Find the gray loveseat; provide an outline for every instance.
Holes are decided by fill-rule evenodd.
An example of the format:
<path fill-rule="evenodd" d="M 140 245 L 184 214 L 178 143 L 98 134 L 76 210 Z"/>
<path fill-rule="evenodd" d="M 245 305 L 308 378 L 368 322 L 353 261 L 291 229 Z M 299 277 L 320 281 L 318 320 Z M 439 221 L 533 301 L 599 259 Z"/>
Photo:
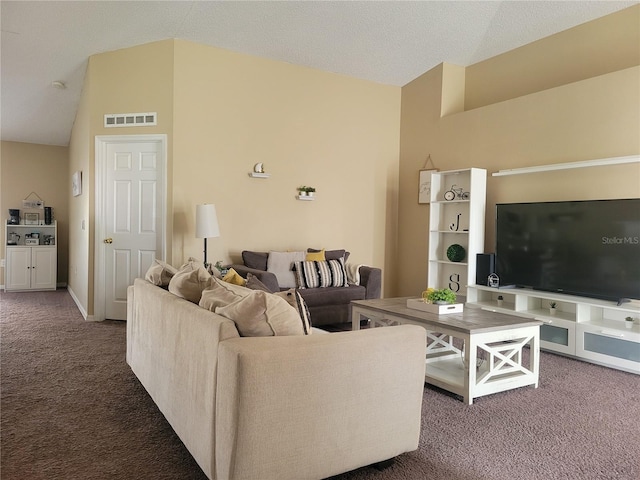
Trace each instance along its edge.
<path fill-rule="evenodd" d="M 349 303 L 353 300 L 359 300 L 380 298 L 381 292 L 382 273 L 380 268 L 364 266 L 359 266 L 359 285 L 351 284 L 347 287 L 335 287 L 307 288 L 298 290 L 307 305 L 313 326 L 346 323 L 350 321 Z M 269 256 L 269 252 L 260 252 L 244 250 L 242 254 L 243 264 L 233 264 L 229 266 L 246 279 L 250 272 L 271 291 L 275 292 L 289 288 L 279 285 L 278 280 L 275 274 L 267 270 Z M 342 250 L 326 250 L 325 255 L 327 260 L 343 258 L 345 263 L 349 256 L 349 252 Z"/>

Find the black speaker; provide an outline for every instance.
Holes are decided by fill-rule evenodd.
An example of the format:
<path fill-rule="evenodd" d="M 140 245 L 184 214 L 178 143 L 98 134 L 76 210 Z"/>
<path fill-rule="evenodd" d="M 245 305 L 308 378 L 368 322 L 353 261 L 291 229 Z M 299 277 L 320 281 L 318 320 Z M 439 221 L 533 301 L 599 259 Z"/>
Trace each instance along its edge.
<path fill-rule="evenodd" d="M 476 265 L 476 285 L 488 285 L 488 279 L 489 275 L 495 273 L 495 253 L 486 253 L 484 254 L 477 254 Z"/>
<path fill-rule="evenodd" d="M 52 207 L 44 207 L 44 221 L 46 225 L 51 225 L 52 223 Z"/>

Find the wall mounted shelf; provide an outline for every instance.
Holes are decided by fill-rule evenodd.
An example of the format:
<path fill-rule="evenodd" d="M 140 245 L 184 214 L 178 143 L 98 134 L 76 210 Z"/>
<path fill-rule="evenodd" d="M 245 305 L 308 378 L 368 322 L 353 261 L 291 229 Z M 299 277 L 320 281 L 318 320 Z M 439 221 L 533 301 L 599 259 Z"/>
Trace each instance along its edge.
<path fill-rule="evenodd" d="M 607 158 L 565 163 L 561 163 L 537 166 L 509 169 L 502 170 L 492 173 L 492 176 L 504 176 L 511 175 L 535 173 L 569 169 L 590 167 L 597 166 L 606 166 L 629 163 L 636 163 L 640 162 L 640 155 L 633 155 L 631 156 L 617 157 Z"/>
<path fill-rule="evenodd" d="M 266 173 L 249 172 L 248 175 L 253 178 L 261 178 L 265 179 L 270 177 L 270 174 Z"/>
<path fill-rule="evenodd" d="M 300 195 L 296 196 L 297 199 L 303 201 L 311 201 L 315 200 L 315 196 L 303 196 Z"/>

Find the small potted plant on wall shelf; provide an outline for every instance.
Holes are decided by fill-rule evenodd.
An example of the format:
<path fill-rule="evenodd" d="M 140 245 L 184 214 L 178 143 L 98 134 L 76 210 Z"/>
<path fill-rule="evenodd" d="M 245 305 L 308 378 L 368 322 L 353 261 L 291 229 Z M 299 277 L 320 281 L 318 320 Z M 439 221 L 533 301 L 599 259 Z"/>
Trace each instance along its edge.
<path fill-rule="evenodd" d="M 555 301 L 553 301 L 549 303 L 549 307 L 550 315 L 553 316 L 556 314 L 557 304 Z"/>
<path fill-rule="evenodd" d="M 628 315 L 625 319 L 625 327 L 629 329 L 633 327 L 634 320 L 633 317 L 629 316 Z"/>
<path fill-rule="evenodd" d="M 296 197 L 300 200 L 314 200 L 314 192 L 317 190 L 313 187 L 307 186 L 305 186 L 304 185 L 297 188 L 299 195 Z"/>

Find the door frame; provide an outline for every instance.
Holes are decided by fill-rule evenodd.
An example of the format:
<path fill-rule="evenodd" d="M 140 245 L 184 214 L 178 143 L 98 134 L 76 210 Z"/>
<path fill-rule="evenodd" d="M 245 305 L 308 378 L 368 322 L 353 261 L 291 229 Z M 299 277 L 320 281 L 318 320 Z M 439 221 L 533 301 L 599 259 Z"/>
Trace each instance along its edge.
<path fill-rule="evenodd" d="M 167 134 L 149 134 L 145 135 L 95 135 L 95 171 L 94 248 L 94 321 L 106 320 L 106 294 L 105 271 L 106 246 L 103 241 L 105 237 L 106 223 L 105 215 L 106 211 L 107 147 L 112 144 L 152 142 L 159 143 L 162 157 L 162 166 L 158 169 L 158 173 L 161 177 L 158 182 L 160 199 L 159 204 L 159 238 L 160 244 L 157 249 L 160 255 L 160 260 L 166 260 L 167 238 L 167 220 L 166 216 L 167 206 Z"/>

